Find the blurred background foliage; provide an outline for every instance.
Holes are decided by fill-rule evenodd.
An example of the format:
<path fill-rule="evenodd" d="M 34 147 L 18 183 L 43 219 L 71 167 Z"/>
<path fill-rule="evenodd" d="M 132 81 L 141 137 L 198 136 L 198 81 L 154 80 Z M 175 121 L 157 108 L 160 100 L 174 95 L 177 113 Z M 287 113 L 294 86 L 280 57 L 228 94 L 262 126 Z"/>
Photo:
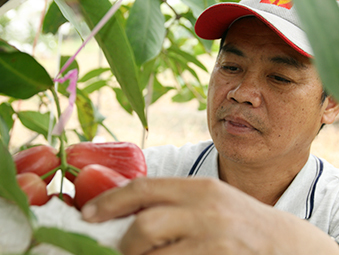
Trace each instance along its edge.
<path fill-rule="evenodd" d="M 136 113 L 145 129 L 148 129 L 147 116 L 147 108 L 170 91 L 172 92 L 172 102 L 182 103 L 194 100 L 198 101 L 198 110 L 205 110 L 206 102 L 207 82 L 202 82 L 198 74 L 202 72 L 208 73 L 207 67 L 199 60 L 199 56 L 206 54 L 210 55 L 218 51 L 218 43 L 199 39 L 194 32 L 194 25 L 197 17 L 207 7 L 221 1 L 211 0 L 135 0 L 124 0 L 120 9 L 96 37 L 98 45 L 98 58 L 96 67 L 83 73 L 80 69 L 76 102 L 79 127 L 66 132 L 75 132 L 80 141 L 92 141 L 101 125 L 116 140 L 118 139 L 112 130 L 104 124 L 105 117 L 99 111 L 98 106 L 94 104 L 90 97 L 92 93 L 108 87 L 114 91 L 115 99 L 125 111 L 131 114 Z M 67 44 L 75 51 L 75 42 L 85 40 L 94 26 L 114 3 L 107 0 L 92 1 L 88 0 L 42 0 L 28 1 L 10 0 L 19 2 L 17 7 L 0 14 L 0 74 L 3 78 L 0 82 L 1 103 L 0 110 L 2 135 L 9 145 L 14 121 L 19 121 L 27 128 L 37 133 L 36 135 L 22 144 L 22 149 L 30 145 L 37 136 L 41 135 L 54 147 L 57 140 L 51 136 L 51 129 L 56 121 L 52 95 L 49 92 L 52 80 L 58 71 L 73 53 L 66 56 L 60 54 L 60 48 Z M 38 100 L 36 111 L 26 111 L 12 108 L 13 102 L 28 100 L 35 96 Z M 55 53 L 59 54 L 53 66 L 44 66 L 42 58 Z M 67 84 L 59 84 L 57 89 L 59 97 L 68 97 Z M 165 72 L 171 75 L 171 81 L 165 84 L 158 76 Z M 75 61 L 69 69 L 79 68 L 87 63 L 79 63 Z M 11 64 L 14 58 L 22 62 L 21 66 Z M 46 78 L 41 86 L 41 77 L 47 74 L 51 79 Z M 15 56 L 9 45 L 15 47 Z M 22 73 L 20 79 L 17 72 Z"/>
<path fill-rule="evenodd" d="M 202 56 L 214 56 L 218 50 L 218 41 L 208 41 L 198 38 L 194 32 L 194 24 L 200 13 L 207 7 L 219 2 L 239 2 L 235 1 L 201 0 L 124 0 L 121 7 L 109 23 L 100 32 L 86 48 L 95 51 L 88 62 L 75 61 L 69 69 L 75 68 L 79 69 L 79 74 L 76 105 L 78 126 L 66 127 L 66 140 L 69 134 L 76 135 L 78 141 L 93 141 L 101 126 L 115 141 L 119 138 L 115 134 L 116 127 L 108 126 L 104 122 L 107 116 L 100 112 L 100 98 L 93 101 L 93 95 L 107 88 L 113 92 L 114 99 L 127 114 L 138 116 L 144 130 L 148 128 L 148 107 L 167 95 L 171 95 L 172 102 L 181 103 L 192 101 L 197 102 L 197 110 L 203 111 L 206 107 L 207 80 L 201 80 L 201 74 L 208 75 L 208 68 L 205 62 L 200 60 Z M 37 137 L 43 137 L 49 144 L 56 146 L 57 139 L 50 135 L 57 115 L 51 90 L 53 79 L 68 58 L 75 53 L 80 43 L 85 40 L 94 26 L 115 2 L 106 0 L 93 1 L 89 0 L 5 0 L 0 3 L 0 91 L 0 129 L 1 137 L 13 152 L 31 145 Z M 325 1 L 312 0 L 308 1 L 294 0 L 309 37 L 316 56 L 315 61 L 327 91 L 339 99 L 339 59 L 339 33 L 333 33 L 339 25 L 339 10 L 335 0 Z M 26 128 L 36 133 L 28 139 L 23 138 L 19 148 L 10 148 L 13 128 L 17 120 Z M 68 100 L 67 83 L 57 87 L 61 103 Z M 36 105 L 34 110 L 25 110 L 22 104 L 33 98 Z M 20 60 L 21 66 L 17 65 L 13 58 Z M 53 62 L 45 61 L 55 55 Z M 5 8 L 9 3 L 16 8 Z"/>

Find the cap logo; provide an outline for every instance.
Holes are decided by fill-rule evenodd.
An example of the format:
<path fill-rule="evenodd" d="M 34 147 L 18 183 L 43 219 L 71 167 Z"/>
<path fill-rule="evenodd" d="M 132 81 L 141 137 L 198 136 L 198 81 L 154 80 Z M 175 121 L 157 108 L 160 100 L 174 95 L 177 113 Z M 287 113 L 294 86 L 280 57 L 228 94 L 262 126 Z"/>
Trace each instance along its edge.
<path fill-rule="evenodd" d="M 261 0 L 260 3 L 264 3 L 271 4 L 286 8 L 287 9 L 291 9 L 293 5 L 292 0 Z"/>

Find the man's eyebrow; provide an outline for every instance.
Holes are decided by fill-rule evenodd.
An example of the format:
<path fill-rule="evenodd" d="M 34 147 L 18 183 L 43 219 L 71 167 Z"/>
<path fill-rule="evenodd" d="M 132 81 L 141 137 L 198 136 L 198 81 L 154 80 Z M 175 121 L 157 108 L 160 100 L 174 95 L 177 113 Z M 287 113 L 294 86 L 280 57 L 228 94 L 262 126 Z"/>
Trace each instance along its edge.
<path fill-rule="evenodd" d="M 303 63 L 292 57 L 286 57 L 278 56 L 270 59 L 271 62 L 278 64 L 283 64 L 289 66 L 294 67 L 298 69 L 304 69 L 308 67 Z"/>
<path fill-rule="evenodd" d="M 234 46 L 229 44 L 224 44 L 226 45 L 222 46 L 221 51 L 225 53 L 231 53 L 241 57 L 245 57 L 245 54 L 240 50 Z"/>

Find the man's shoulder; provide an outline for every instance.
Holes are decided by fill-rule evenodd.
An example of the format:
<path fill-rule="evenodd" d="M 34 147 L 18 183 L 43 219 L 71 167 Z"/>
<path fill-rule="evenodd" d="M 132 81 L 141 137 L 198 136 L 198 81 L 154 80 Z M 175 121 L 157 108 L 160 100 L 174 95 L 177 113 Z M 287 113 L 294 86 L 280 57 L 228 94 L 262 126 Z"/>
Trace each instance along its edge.
<path fill-rule="evenodd" d="M 199 153 L 212 143 L 212 140 L 209 140 L 205 141 L 201 141 L 197 143 L 187 143 L 182 146 L 178 146 L 172 145 L 171 144 L 158 146 L 151 147 L 144 149 L 143 150 L 145 156 L 155 156 L 153 155 L 158 154 L 160 155 L 164 153 L 169 154 L 178 154 L 184 152 L 189 152 L 194 154 Z"/>
<path fill-rule="evenodd" d="M 180 147 L 172 145 L 167 145 L 152 147 L 143 150 L 148 168 L 148 176 L 184 176 L 196 159 L 208 146 L 212 144 L 211 139 L 206 141 L 202 141 L 194 144 L 192 143 L 187 143 Z"/>
<path fill-rule="evenodd" d="M 320 163 L 322 166 L 322 170 L 321 177 L 319 181 L 319 186 L 325 190 L 330 190 L 331 193 L 336 192 L 338 197 L 339 197 L 339 168 L 335 166 L 330 163 L 325 159 L 321 158 L 318 158 L 321 163 Z"/>
<path fill-rule="evenodd" d="M 320 167 L 319 176 L 317 184 L 314 188 L 316 191 L 314 197 L 314 212 L 311 218 L 310 217 L 310 222 L 322 229 L 328 233 L 339 241 L 339 168 L 333 165 L 326 160 L 322 158 L 317 158 L 320 163 Z"/>

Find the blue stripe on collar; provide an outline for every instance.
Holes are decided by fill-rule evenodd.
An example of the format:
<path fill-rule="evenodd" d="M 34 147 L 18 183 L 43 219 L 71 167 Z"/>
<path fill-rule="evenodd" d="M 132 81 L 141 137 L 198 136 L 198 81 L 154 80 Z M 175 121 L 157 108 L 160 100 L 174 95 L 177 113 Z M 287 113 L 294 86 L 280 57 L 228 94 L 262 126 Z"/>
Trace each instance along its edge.
<path fill-rule="evenodd" d="M 196 160 L 194 164 L 190 170 L 188 176 L 195 176 L 198 172 L 200 168 L 203 163 L 214 147 L 214 143 L 211 143 L 210 145 L 203 150 Z"/>
<path fill-rule="evenodd" d="M 314 179 L 311 187 L 308 194 L 306 202 L 306 208 L 305 219 L 308 220 L 312 217 L 312 215 L 314 207 L 315 196 L 317 184 L 323 172 L 323 161 L 318 158 L 316 158 L 318 162 L 316 171 L 316 175 Z"/>
<path fill-rule="evenodd" d="M 323 161 L 320 159 L 316 157 L 317 163 L 316 175 L 315 176 L 311 186 L 308 193 L 306 201 L 306 206 L 305 219 L 308 220 L 312 217 L 313 209 L 314 211 L 315 196 L 317 185 L 320 178 L 323 172 Z M 214 147 L 214 143 L 211 143 L 210 145 L 203 150 L 196 160 L 189 172 L 188 176 L 194 176 L 197 174 L 201 167 L 204 162 Z"/>

